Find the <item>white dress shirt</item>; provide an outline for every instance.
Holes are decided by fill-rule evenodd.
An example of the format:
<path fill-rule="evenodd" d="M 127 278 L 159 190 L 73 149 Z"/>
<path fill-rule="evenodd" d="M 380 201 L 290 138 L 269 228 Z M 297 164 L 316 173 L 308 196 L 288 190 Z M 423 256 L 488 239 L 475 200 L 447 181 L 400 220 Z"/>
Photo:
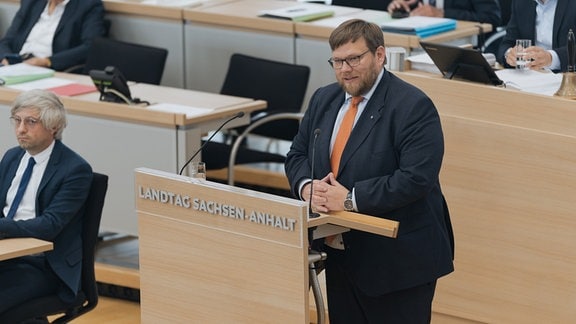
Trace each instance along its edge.
<path fill-rule="evenodd" d="M 29 158 L 33 157 L 36 163 L 33 169 L 31 177 L 19 206 L 14 216 L 14 220 L 24 220 L 36 218 L 36 211 L 35 209 L 37 192 L 51 154 L 54 147 L 55 141 L 50 146 L 40 153 L 32 157 L 27 151 L 23 156 L 21 160 L 15 176 L 7 193 L 6 201 L 6 205 L 4 208 L 4 215 L 7 215 L 16 194 L 24 172 L 27 166 Z"/>
<path fill-rule="evenodd" d="M 52 44 L 56 30 L 64 13 L 65 7 L 69 0 L 65 0 L 57 5 L 51 15 L 48 12 L 49 1 L 47 4 L 39 19 L 33 27 L 21 49 L 20 54 L 30 53 L 37 57 L 43 58 L 52 56 Z"/>
<path fill-rule="evenodd" d="M 557 0 L 535 0 L 537 4 L 536 8 L 535 37 L 535 46 L 541 47 L 547 50 L 552 56 L 552 63 L 548 68 L 552 70 L 557 70 L 561 69 L 561 65 L 560 60 L 556 52 L 552 50 L 553 29 L 554 19 L 557 4 Z"/>

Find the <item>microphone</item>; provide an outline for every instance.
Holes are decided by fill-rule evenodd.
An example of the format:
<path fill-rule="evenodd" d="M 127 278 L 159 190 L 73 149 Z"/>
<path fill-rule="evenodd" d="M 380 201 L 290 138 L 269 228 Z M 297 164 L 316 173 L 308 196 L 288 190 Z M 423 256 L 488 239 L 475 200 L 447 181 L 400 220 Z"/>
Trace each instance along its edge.
<path fill-rule="evenodd" d="M 567 72 L 576 72 L 576 41 L 575 36 L 572 29 L 570 29 L 568 33 L 567 45 L 568 57 L 568 61 Z"/>
<path fill-rule="evenodd" d="M 244 112 L 238 112 L 238 113 L 220 125 L 217 130 L 213 132 L 213 133 L 201 146 L 192 156 L 184 165 L 181 169 L 179 173 L 181 176 L 184 170 L 191 162 L 202 150 L 212 139 L 215 135 L 217 133 L 227 124 L 233 120 L 239 118 L 243 117 L 245 114 Z"/>
<path fill-rule="evenodd" d="M 312 207 L 313 188 L 314 176 L 315 155 L 316 147 L 316 140 L 321 132 L 322 131 L 318 128 L 314 130 L 314 135 L 312 151 L 310 176 L 311 180 L 310 191 L 308 217 L 311 218 L 316 218 L 320 216 L 320 214 L 318 213 L 313 212 Z"/>

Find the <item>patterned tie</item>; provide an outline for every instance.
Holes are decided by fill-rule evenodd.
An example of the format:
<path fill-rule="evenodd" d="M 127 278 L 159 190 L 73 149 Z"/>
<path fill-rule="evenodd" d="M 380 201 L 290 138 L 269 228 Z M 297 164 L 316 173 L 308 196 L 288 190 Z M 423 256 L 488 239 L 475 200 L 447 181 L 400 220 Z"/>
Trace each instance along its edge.
<path fill-rule="evenodd" d="M 339 129 L 334 143 L 331 158 L 331 169 L 336 177 L 338 172 L 340 162 L 344 148 L 353 128 L 354 122 L 358 109 L 358 105 L 364 98 L 360 96 L 352 97 L 352 99 L 348 111 L 346 112 Z"/>
<path fill-rule="evenodd" d="M 34 158 L 30 157 L 28 164 L 24 172 L 18 188 L 15 196 L 8 213 L 6 217 L 12 219 L 14 216 L 22 199 L 27 186 L 30 180 L 35 162 Z"/>

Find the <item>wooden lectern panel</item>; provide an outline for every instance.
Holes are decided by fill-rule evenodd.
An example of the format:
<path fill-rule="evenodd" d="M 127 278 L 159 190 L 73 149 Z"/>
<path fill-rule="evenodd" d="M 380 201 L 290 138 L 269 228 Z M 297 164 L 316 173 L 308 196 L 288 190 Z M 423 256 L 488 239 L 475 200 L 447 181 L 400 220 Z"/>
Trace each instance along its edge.
<path fill-rule="evenodd" d="M 139 218 L 141 299 L 142 323 L 170 322 L 175 323 L 253 323 L 266 321 L 280 323 L 309 323 L 306 204 L 300 201 L 242 189 L 206 181 L 189 182 L 189 178 L 147 169 L 138 169 L 136 175 L 136 203 Z"/>

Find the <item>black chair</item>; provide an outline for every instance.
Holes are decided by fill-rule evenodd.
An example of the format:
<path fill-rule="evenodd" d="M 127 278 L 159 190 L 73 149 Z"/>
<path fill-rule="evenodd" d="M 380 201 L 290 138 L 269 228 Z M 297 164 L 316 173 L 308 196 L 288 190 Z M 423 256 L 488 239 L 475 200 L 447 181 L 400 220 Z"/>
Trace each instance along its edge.
<path fill-rule="evenodd" d="M 91 70 L 103 70 L 108 66 L 114 66 L 122 72 L 128 81 L 132 81 L 160 85 L 168 53 L 166 49 L 125 42 L 106 38 L 98 38 L 93 41 L 88 57 L 83 67 L 82 73 L 88 75 Z"/>
<path fill-rule="evenodd" d="M 251 114 L 250 125 L 265 117 L 282 113 L 299 113 L 302 108 L 310 73 L 310 68 L 306 66 L 274 61 L 240 54 L 232 54 L 229 66 L 220 94 L 260 99 L 267 101 L 267 109 Z M 291 141 L 296 134 L 299 126 L 299 120 L 275 118 L 252 129 L 249 134 L 262 136 L 274 140 L 286 140 Z M 202 155 L 208 169 L 220 169 L 228 167 L 231 148 L 230 144 L 224 143 L 210 142 L 203 148 Z M 250 149 L 242 146 L 237 155 L 236 164 L 240 164 L 260 162 L 274 162 L 283 163 L 285 159 L 284 155 Z M 232 141 L 247 128 L 245 127 L 238 127 L 233 129 L 231 134 Z"/>
<path fill-rule="evenodd" d="M 500 7 L 501 13 L 501 26 L 498 26 L 494 32 L 486 39 L 483 45 L 482 51 L 485 53 L 492 53 L 496 54 L 501 41 L 506 34 L 506 27 L 509 21 L 511 14 L 511 4 L 512 0 L 499 0 Z"/>
<path fill-rule="evenodd" d="M 296 113 L 301 111 L 310 75 L 310 68 L 306 66 L 274 61 L 240 54 L 232 54 L 229 66 L 220 94 L 237 96 L 263 100 L 267 101 L 267 108 L 262 111 L 251 113 L 251 123 L 266 116 L 278 113 Z M 298 130 L 298 122 L 292 120 L 288 121 L 277 120 L 252 130 L 252 134 L 255 134 L 276 139 L 292 140 Z M 246 127 L 238 127 L 236 132 L 241 133 Z"/>
<path fill-rule="evenodd" d="M 5 323 L 34 323 L 36 319 L 59 314 L 65 314 L 55 319 L 51 323 L 67 323 L 76 318 L 90 311 L 95 308 L 98 302 L 98 294 L 95 276 L 95 250 L 98 239 L 98 235 L 103 206 L 108 185 L 108 176 L 98 173 L 94 173 L 93 179 L 89 195 L 85 205 L 85 210 L 82 234 L 83 244 L 82 248 L 83 252 L 82 268 L 81 289 L 75 302 L 71 305 L 63 303 L 57 295 L 49 296 L 33 299 L 6 312 L 0 316 L 0 322 Z"/>

